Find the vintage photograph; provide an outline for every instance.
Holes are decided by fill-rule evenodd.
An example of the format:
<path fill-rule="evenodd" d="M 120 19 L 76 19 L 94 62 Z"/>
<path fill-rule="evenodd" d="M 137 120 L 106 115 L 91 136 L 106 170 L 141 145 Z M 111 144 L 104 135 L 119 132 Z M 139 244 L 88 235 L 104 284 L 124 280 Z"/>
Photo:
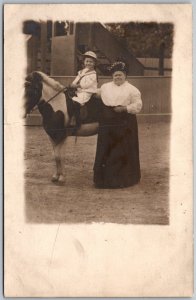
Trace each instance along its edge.
<path fill-rule="evenodd" d="M 4 9 L 4 213 L 4 296 L 9 297 L 191 297 L 193 292 L 193 181 L 192 136 L 192 5 L 186 4 L 5 4 Z"/>
<path fill-rule="evenodd" d="M 39 22 L 34 20 L 26 20 L 23 24 L 23 33 L 26 37 L 27 73 L 25 85 L 25 115 L 26 119 L 25 136 L 25 210 L 27 222 L 46 223 L 60 222 L 71 223 L 81 223 L 101 222 L 125 224 L 152 224 L 169 225 L 169 173 L 170 125 L 172 114 L 171 105 L 172 55 L 174 27 L 172 23 L 145 22 L 109 23 L 78 23 L 68 20 Z"/>

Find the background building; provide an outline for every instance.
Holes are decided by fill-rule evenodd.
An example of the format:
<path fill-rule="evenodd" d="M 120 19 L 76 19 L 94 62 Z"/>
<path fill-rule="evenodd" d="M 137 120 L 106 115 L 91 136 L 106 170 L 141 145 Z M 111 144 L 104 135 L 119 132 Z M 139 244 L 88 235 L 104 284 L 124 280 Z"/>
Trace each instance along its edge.
<path fill-rule="evenodd" d="M 50 21 L 44 22 L 36 22 L 32 20 L 29 20 L 24 22 L 23 32 L 28 35 L 27 50 L 27 58 L 28 62 L 27 73 L 36 70 L 40 70 L 52 76 L 74 76 L 78 70 L 82 68 L 82 54 L 88 50 L 92 50 L 97 54 L 99 63 L 97 67 L 97 71 L 99 75 L 108 75 L 108 67 L 110 63 L 117 59 L 122 59 L 128 64 L 128 75 L 135 76 L 143 76 L 164 75 L 167 70 L 167 75 L 171 75 L 171 59 L 164 60 L 164 48 L 160 53 L 160 58 L 137 58 L 132 52 L 130 48 L 121 40 L 111 30 L 112 27 L 99 23 L 77 23 L 66 21 L 58 21 L 54 22 Z"/>

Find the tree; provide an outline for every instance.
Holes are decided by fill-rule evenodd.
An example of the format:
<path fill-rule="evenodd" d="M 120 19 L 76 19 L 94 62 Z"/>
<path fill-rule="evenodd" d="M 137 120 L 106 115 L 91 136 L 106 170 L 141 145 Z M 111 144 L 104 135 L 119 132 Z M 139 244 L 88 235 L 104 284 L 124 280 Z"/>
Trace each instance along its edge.
<path fill-rule="evenodd" d="M 128 23 L 114 23 L 106 24 L 107 29 L 122 43 L 137 57 L 159 57 L 160 47 L 164 42 L 165 48 L 165 57 L 170 58 L 172 57 L 174 27 L 172 23 L 159 23 L 151 22 L 147 23 L 132 22 Z"/>

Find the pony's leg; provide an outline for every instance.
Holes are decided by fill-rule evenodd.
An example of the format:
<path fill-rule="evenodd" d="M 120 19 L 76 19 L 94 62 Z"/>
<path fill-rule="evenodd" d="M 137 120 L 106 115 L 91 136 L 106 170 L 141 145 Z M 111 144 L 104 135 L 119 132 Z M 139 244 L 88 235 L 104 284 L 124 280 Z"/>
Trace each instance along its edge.
<path fill-rule="evenodd" d="M 64 169 L 63 158 L 62 151 L 64 143 L 60 143 L 62 144 L 55 145 L 54 150 L 55 159 L 56 163 L 57 171 L 56 173 L 58 174 L 58 181 L 59 183 L 63 183 L 65 181 L 64 174 Z"/>
<path fill-rule="evenodd" d="M 56 144 L 51 140 L 53 147 L 54 153 L 54 157 L 56 165 L 56 171 L 53 175 L 51 180 L 54 182 L 58 182 L 62 183 L 64 182 L 63 167 L 63 158 L 62 151 L 64 143 L 64 141 L 58 144 Z"/>
<path fill-rule="evenodd" d="M 49 138 L 53 148 L 53 152 L 56 165 L 56 170 L 54 174 L 52 176 L 51 181 L 53 182 L 57 182 L 59 178 L 58 169 L 58 163 L 56 159 L 55 150 L 55 145 L 54 141 L 50 138 Z"/>

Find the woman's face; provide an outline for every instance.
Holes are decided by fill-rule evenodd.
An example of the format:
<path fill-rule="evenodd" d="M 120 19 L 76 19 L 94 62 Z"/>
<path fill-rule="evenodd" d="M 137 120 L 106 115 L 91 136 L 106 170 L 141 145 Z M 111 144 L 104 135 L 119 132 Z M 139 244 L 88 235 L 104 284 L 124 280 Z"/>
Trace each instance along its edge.
<path fill-rule="evenodd" d="M 95 60 L 93 58 L 87 57 L 86 57 L 84 61 L 84 64 L 85 68 L 90 69 L 88 70 L 93 70 L 95 66 Z"/>
<path fill-rule="evenodd" d="M 117 72 L 114 72 L 112 76 L 113 78 L 113 82 L 117 85 L 122 85 L 126 80 L 126 74 L 124 72 L 120 71 L 115 71 Z"/>

